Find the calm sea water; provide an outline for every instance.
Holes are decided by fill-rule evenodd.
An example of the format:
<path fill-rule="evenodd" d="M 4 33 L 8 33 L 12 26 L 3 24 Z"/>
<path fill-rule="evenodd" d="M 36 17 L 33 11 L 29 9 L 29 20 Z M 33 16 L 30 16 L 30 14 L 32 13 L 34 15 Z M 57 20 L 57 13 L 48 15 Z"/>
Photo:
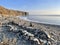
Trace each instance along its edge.
<path fill-rule="evenodd" d="M 42 15 L 27 15 L 29 16 L 24 17 L 26 16 L 22 17 L 19 17 L 25 20 L 28 20 L 29 21 L 41 23 L 50 24 L 60 25 L 60 16 L 58 15 L 59 16 L 55 15 L 49 15 L 51 16 L 46 15 L 40 16 Z"/>

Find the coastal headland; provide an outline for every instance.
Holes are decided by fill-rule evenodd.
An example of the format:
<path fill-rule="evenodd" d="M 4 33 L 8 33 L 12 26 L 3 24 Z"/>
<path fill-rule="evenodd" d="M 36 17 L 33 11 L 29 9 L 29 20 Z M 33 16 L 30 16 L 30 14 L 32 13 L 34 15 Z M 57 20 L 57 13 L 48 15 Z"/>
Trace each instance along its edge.
<path fill-rule="evenodd" d="M 3 16 L 7 16 L 5 17 L 10 16 L 24 16 L 28 15 L 28 12 L 15 10 L 11 9 L 8 9 L 2 6 L 0 6 L 0 14 Z"/>

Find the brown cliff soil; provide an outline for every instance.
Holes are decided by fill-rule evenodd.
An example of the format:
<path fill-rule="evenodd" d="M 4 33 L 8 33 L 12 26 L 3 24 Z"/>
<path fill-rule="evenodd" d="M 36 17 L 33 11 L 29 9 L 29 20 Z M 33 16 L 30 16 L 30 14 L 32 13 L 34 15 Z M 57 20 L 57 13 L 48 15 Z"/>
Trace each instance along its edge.
<path fill-rule="evenodd" d="M 23 15 L 24 16 L 28 14 L 28 13 L 23 11 L 13 10 L 7 9 L 1 6 L 0 7 L 0 14 L 3 16 L 19 16 L 17 15 L 22 16 Z"/>

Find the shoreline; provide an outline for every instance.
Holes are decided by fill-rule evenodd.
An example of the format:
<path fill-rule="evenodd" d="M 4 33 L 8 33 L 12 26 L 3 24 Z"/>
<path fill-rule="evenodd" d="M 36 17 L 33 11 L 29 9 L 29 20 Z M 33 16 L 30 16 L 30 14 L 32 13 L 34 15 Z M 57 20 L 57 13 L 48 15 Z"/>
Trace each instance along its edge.
<path fill-rule="evenodd" d="M 20 16 L 16 16 L 19 18 L 23 20 L 24 20 L 35 23 L 40 23 L 46 25 L 50 25 L 55 26 L 53 25 L 57 26 L 60 26 L 60 24 L 49 23 L 37 21 L 31 20 L 26 17 Z"/>
<path fill-rule="evenodd" d="M 57 45 L 57 44 L 60 44 L 60 26 L 57 25 L 43 24 L 43 23 L 30 22 L 30 21 L 27 21 L 16 17 L 7 17 L 7 18 L 4 18 L 4 17 L 2 18 L 1 16 L 0 20 L 2 23 L 3 28 L 5 28 L 3 31 L 4 33 L 7 33 L 8 36 L 11 35 L 11 33 L 13 34 L 16 33 L 15 35 L 12 35 L 13 36 L 17 35 L 16 37 L 13 38 L 16 38 L 17 36 L 21 38 L 21 35 L 20 36 L 18 36 L 18 34 L 20 34 L 21 32 L 20 32 L 22 30 L 22 33 L 26 33 L 27 34 L 34 37 L 34 39 L 36 38 L 36 39 L 39 39 L 37 37 L 34 37 L 35 33 L 37 33 L 38 31 L 43 31 L 44 33 L 46 33 L 49 38 L 51 45 Z M 15 26 L 15 28 L 10 28 L 14 30 L 11 30 L 10 29 L 8 30 L 8 29 L 6 29 L 6 27 L 4 27 L 4 25 L 7 25 L 7 27 L 14 27 Z M 38 35 L 43 32 L 41 32 L 39 34 L 37 34 Z M 24 42 L 26 38 L 24 38 Z M 44 40 L 43 40 L 43 43 L 44 43 Z M 17 30 L 15 30 L 16 28 Z M 24 37 L 24 35 L 22 37 Z M 41 37 L 42 35 L 40 35 Z M 32 32 L 35 32 L 35 33 Z M 12 38 L 12 37 L 9 37 Z M 32 41 L 33 41 L 33 38 Z M 39 41 L 36 41 L 39 42 Z M 33 44 L 30 44 L 33 45 Z M 26 31 L 24 32 L 24 31 Z M 10 33 L 10 32 L 12 32 Z M 28 41 L 30 41 L 28 40 Z M 16 42 L 16 43 L 18 43 Z M 45 43 L 47 43 L 45 42 Z M 0 27 L 1 28 L 1 27 Z M 6 30 L 5 29 L 6 29 Z M 6 30 L 7 30 L 7 31 Z M 36 31 L 37 31 L 37 32 Z M 9 33 L 9 34 L 8 33 Z M 32 33 L 33 33 L 33 34 Z M 26 37 L 26 36 L 25 36 Z M 28 37 L 28 36 L 27 36 Z M 32 38 L 32 37 L 31 37 Z M 19 38 L 18 38 L 19 39 Z M 20 40 L 21 41 L 21 40 Z M 40 40 L 41 41 L 41 40 Z"/>
<path fill-rule="evenodd" d="M 34 23 L 44 25 L 49 26 L 60 27 L 60 25 L 50 24 L 42 23 L 38 22 L 40 23 L 36 22 L 31 22 Z"/>

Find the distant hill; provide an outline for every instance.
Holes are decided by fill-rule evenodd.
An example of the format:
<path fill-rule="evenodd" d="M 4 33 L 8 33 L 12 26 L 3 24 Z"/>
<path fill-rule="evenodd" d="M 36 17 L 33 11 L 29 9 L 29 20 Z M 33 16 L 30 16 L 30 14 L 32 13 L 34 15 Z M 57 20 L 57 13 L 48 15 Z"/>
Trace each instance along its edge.
<path fill-rule="evenodd" d="M 28 12 L 21 11 L 15 10 L 7 9 L 1 6 L 0 7 L 0 14 L 3 16 L 19 16 L 17 15 L 23 16 L 28 15 Z"/>

